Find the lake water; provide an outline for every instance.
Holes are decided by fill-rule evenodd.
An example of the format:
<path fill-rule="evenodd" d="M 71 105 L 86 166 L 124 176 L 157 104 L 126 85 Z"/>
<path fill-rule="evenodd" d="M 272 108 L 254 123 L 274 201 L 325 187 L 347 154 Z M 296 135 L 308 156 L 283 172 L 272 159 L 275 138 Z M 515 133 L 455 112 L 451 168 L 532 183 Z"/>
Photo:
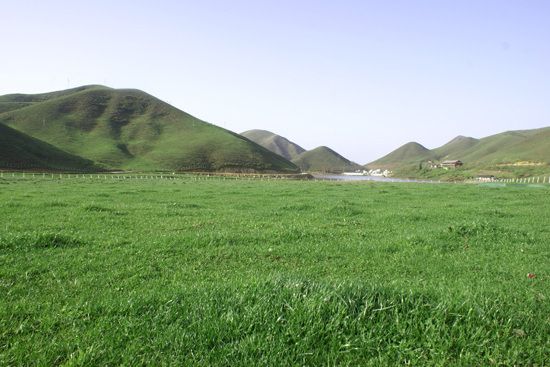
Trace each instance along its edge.
<path fill-rule="evenodd" d="M 391 178 L 387 177 L 373 176 L 366 176 L 332 175 L 320 175 L 315 174 L 314 177 L 317 179 L 327 180 L 344 181 L 366 181 L 389 182 L 403 182 L 426 183 L 439 183 L 439 181 L 420 180 L 410 179 Z"/>

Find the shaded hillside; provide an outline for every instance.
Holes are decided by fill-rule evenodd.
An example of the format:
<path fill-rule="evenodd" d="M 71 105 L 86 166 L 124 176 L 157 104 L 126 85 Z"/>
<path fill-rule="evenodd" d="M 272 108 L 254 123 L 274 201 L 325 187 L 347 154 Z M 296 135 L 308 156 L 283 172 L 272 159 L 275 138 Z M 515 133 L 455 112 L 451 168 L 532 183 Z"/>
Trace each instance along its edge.
<path fill-rule="evenodd" d="M 415 142 L 409 142 L 381 158 L 366 165 L 369 168 L 377 168 L 394 169 L 400 166 L 405 165 L 420 164 L 418 163 L 432 159 L 436 159 L 434 153 L 420 144 Z"/>
<path fill-rule="evenodd" d="M 0 114 L 4 112 L 15 110 L 32 105 L 32 103 L 30 102 L 0 102 Z"/>
<path fill-rule="evenodd" d="M 27 105 L 0 114 L 0 122 L 71 153 L 93 161 L 108 169 L 170 170 L 217 170 L 297 172 L 297 167 L 285 159 L 239 135 L 200 120 L 140 90 L 117 90 L 100 86 L 86 86 L 70 90 L 36 95 L 14 94 L 0 97 L 0 103 L 27 103 Z"/>
<path fill-rule="evenodd" d="M 255 129 L 243 132 L 241 135 L 271 151 L 289 160 L 296 159 L 301 153 L 305 152 L 305 149 L 283 137 L 268 131 Z"/>
<path fill-rule="evenodd" d="M 295 159 L 293 161 L 302 171 L 319 172 L 328 172 L 337 173 L 347 171 L 353 171 L 363 169 L 363 167 L 347 159 L 331 149 L 325 146 L 322 146 L 305 152 L 301 154 Z"/>
<path fill-rule="evenodd" d="M 24 134 L 5 125 L 0 124 L 0 169 L 30 170 L 28 169 L 47 170 L 72 171 L 92 171 L 97 169 L 91 161 L 82 158 L 63 151 L 51 145 Z"/>

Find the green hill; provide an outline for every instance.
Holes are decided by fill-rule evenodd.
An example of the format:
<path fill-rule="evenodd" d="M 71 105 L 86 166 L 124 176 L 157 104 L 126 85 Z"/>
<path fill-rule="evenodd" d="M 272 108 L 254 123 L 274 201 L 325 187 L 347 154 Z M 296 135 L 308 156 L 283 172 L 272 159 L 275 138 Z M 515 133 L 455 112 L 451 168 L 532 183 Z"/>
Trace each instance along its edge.
<path fill-rule="evenodd" d="M 119 90 L 100 86 L 85 86 L 69 90 L 35 95 L 12 94 L 0 97 L 0 106 L 18 103 L 19 107 L 0 113 L 0 122 L 70 153 L 91 160 L 106 169 L 153 170 L 177 170 L 181 171 L 204 170 L 297 172 L 298 168 L 285 159 L 239 135 L 200 120 L 142 91 L 126 89 Z"/>
<path fill-rule="evenodd" d="M 0 103 L 18 102 L 25 103 L 34 103 L 43 102 L 52 99 L 69 95 L 83 91 L 93 89 L 110 89 L 100 85 L 86 85 L 82 86 L 64 90 L 44 93 L 36 94 L 20 94 L 22 93 L 9 94 L 0 96 Z"/>
<path fill-rule="evenodd" d="M 479 140 L 479 143 L 470 149 L 464 151 L 461 159 L 465 162 L 481 166 L 489 166 L 503 164 L 523 162 L 542 163 L 550 163 L 550 128 L 542 128 L 542 129 L 510 131 L 490 136 Z"/>
<path fill-rule="evenodd" d="M 340 173 L 346 171 L 353 171 L 363 169 L 363 167 L 347 159 L 331 149 L 325 146 L 322 146 L 302 153 L 295 159 L 293 161 L 302 171 L 336 173 Z"/>
<path fill-rule="evenodd" d="M 409 142 L 383 157 L 366 165 L 369 168 L 375 168 L 394 169 L 401 166 L 417 165 L 421 162 L 433 159 L 435 159 L 434 153 L 417 142 Z"/>
<path fill-rule="evenodd" d="M 438 148 L 432 150 L 435 156 L 439 160 L 452 160 L 463 159 L 464 152 L 470 149 L 479 144 L 479 140 L 471 137 L 459 136 L 453 139 L 444 145 Z"/>
<path fill-rule="evenodd" d="M 31 170 L 35 170 L 82 171 L 92 171 L 99 169 L 90 161 L 63 151 L 51 145 L 31 137 L 0 123 L 0 169 Z"/>
<path fill-rule="evenodd" d="M 301 153 L 305 152 L 305 149 L 283 137 L 268 131 L 255 129 L 244 132 L 240 134 L 269 150 L 289 160 L 296 159 Z"/>
<path fill-rule="evenodd" d="M 429 160 L 436 162 L 447 160 L 459 160 L 464 163 L 460 175 L 471 177 L 480 174 L 489 174 L 508 177 L 547 174 L 550 170 L 550 127 L 540 129 L 509 131 L 478 139 L 460 136 L 438 148 L 429 150 L 416 143 L 409 143 L 382 158 L 366 165 L 370 168 L 385 168 L 394 170 L 397 174 L 416 175 L 423 163 Z M 440 175 L 435 169 L 428 172 L 423 172 L 422 175 L 433 177 Z M 460 172 L 455 172 L 451 174 L 457 176 Z"/>

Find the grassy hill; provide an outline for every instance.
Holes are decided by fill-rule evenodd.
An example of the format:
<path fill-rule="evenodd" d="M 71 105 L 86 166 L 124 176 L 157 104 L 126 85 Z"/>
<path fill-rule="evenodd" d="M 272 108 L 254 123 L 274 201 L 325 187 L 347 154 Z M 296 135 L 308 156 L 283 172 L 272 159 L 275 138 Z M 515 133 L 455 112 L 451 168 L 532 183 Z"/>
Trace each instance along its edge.
<path fill-rule="evenodd" d="M 443 160 L 451 160 L 462 159 L 464 152 L 470 149 L 478 144 L 480 140 L 470 137 L 458 136 L 446 144 L 438 148 L 431 150 L 434 154 L 436 159 Z"/>
<path fill-rule="evenodd" d="M 478 165 L 490 165 L 523 162 L 521 161 L 529 162 L 550 163 L 550 128 L 542 128 L 542 129 L 510 131 L 494 135 L 481 139 L 477 145 L 463 152 L 463 161 Z"/>
<path fill-rule="evenodd" d="M 200 120 L 142 91 L 127 89 L 120 90 L 99 86 L 86 86 L 64 91 L 33 95 L 12 94 L 0 97 L 0 122 L 75 155 L 94 161 L 103 168 L 139 170 L 178 170 L 182 171 L 199 170 L 258 171 L 297 172 L 298 168 L 285 159 L 239 135 Z"/>
<path fill-rule="evenodd" d="M 436 158 L 435 157 L 434 153 L 417 142 L 409 142 L 383 157 L 366 165 L 369 168 L 375 168 L 394 169 L 401 166 L 417 165 L 421 162 Z"/>
<path fill-rule="evenodd" d="M 394 169 L 398 174 L 405 174 L 409 176 L 413 176 L 421 174 L 430 176 L 443 174 L 432 170 L 419 172 L 420 163 L 430 160 L 437 161 L 452 159 L 461 160 L 464 164 L 460 171 L 462 176 L 469 177 L 481 174 L 490 174 L 500 176 L 517 176 L 539 174 L 550 172 L 550 127 L 540 129 L 509 131 L 479 139 L 459 136 L 439 148 L 429 150 L 417 143 L 408 143 L 382 158 L 366 165 L 370 167 Z M 456 177 L 457 172 L 451 174 Z M 446 176 L 452 173 L 445 173 Z"/>
<path fill-rule="evenodd" d="M 293 161 L 302 171 L 338 173 L 346 171 L 353 171 L 363 169 L 363 167 L 347 159 L 331 149 L 325 146 L 322 146 L 305 152 L 301 154 L 295 159 Z"/>
<path fill-rule="evenodd" d="M 298 145 L 281 136 L 265 130 L 256 129 L 243 132 L 240 134 L 271 151 L 289 160 L 296 159 L 301 153 L 305 152 L 305 149 Z"/>
<path fill-rule="evenodd" d="M 91 171 L 99 169 L 90 161 L 63 151 L 53 146 L 15 130 L 5 125 L 0 124 L 0 169 L 30 170 L 34 169 L 45 170 L 74 171 Z"/>

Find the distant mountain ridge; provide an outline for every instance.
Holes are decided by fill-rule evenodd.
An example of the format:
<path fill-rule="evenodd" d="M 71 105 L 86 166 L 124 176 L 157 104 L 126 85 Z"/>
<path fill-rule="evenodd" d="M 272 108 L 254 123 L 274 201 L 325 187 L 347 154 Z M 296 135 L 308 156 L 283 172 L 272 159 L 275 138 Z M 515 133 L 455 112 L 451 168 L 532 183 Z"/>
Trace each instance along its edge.
<path fill-rule="evenodd" d="M 550 127 L 540 128 L 540 129 L 508 131 L 479 139 L 462 136 L 457 137 L 440 147 L 430 150 L 415 142 L 405 144 L 385 156 L 365 165 L 370 168 L 386 168 L 395 169 L 422 163 L 429 160 L 435 161 L 452 160 L 459 160 L 471 167 L 494 167 L 509 164 L 515 164 L 519 162 L 530 163 L 550 164 Z"/>
<path fill-rule="evenodd" d="M 295 159 L 302 153 L 306 151 L 306 150 L 297 144 L 281 136 L 265 130 L 256 129 L 243 132 L 240 134 L 271 151 L 289 160 Z"/>
<path fill-rule="evenodd" d="M 394 169 L 396 166 L 404 164 L 413 164 L 416 162 L 427 160 L 434 159 L 434 153 L 422 145 L 416 142 L 409 142 L 379 159 L 366 165 L 368 168 L 377 168 Z"/>
<path fill-rule="evenodd" d="M 308 151 L 286 138 L 269 131 L 256 129 L 243 132 L 242 135 L 277 154 L 289 159 L 303 171 L 314 172 L 339 173 L 349 171 L 364 170 L 363 166 L 349 160 L 333 150 L 325 146 L 321 146 Z"/>
<path fill-rule="evenodd" d="M 131 89 L 116 89 L 95 85 L 54 92 L 28 95 L 14 94 L 0 96 L 0 123 L 71 154 L 94 162 L 105 169 L 202 171 L 251 171 L 296 173 L 299 169 L 286 159 L 237 134 L 198 119 L 142 91 Z"/>
<path fill-rule="evenodd" d="M 445 160 L 460 159 L 463 153 L 467 150 L 473 147 L 479 143 L 479 139 L 477 139 L 470 137 L 458 136 L 453 139 L 444 145 L 438 148 L 432 150 L 436 157 L 441 160 Z"/>
<path fill-rule="evenodd" d="M 321 146 L 302 153 L 295 159 L 293 161 L 302 171 L 336 173 L 346 172 L 359 170 L 363 170 L 365 168 L 342 156 L 333 150 L 325 146 Z"/>

